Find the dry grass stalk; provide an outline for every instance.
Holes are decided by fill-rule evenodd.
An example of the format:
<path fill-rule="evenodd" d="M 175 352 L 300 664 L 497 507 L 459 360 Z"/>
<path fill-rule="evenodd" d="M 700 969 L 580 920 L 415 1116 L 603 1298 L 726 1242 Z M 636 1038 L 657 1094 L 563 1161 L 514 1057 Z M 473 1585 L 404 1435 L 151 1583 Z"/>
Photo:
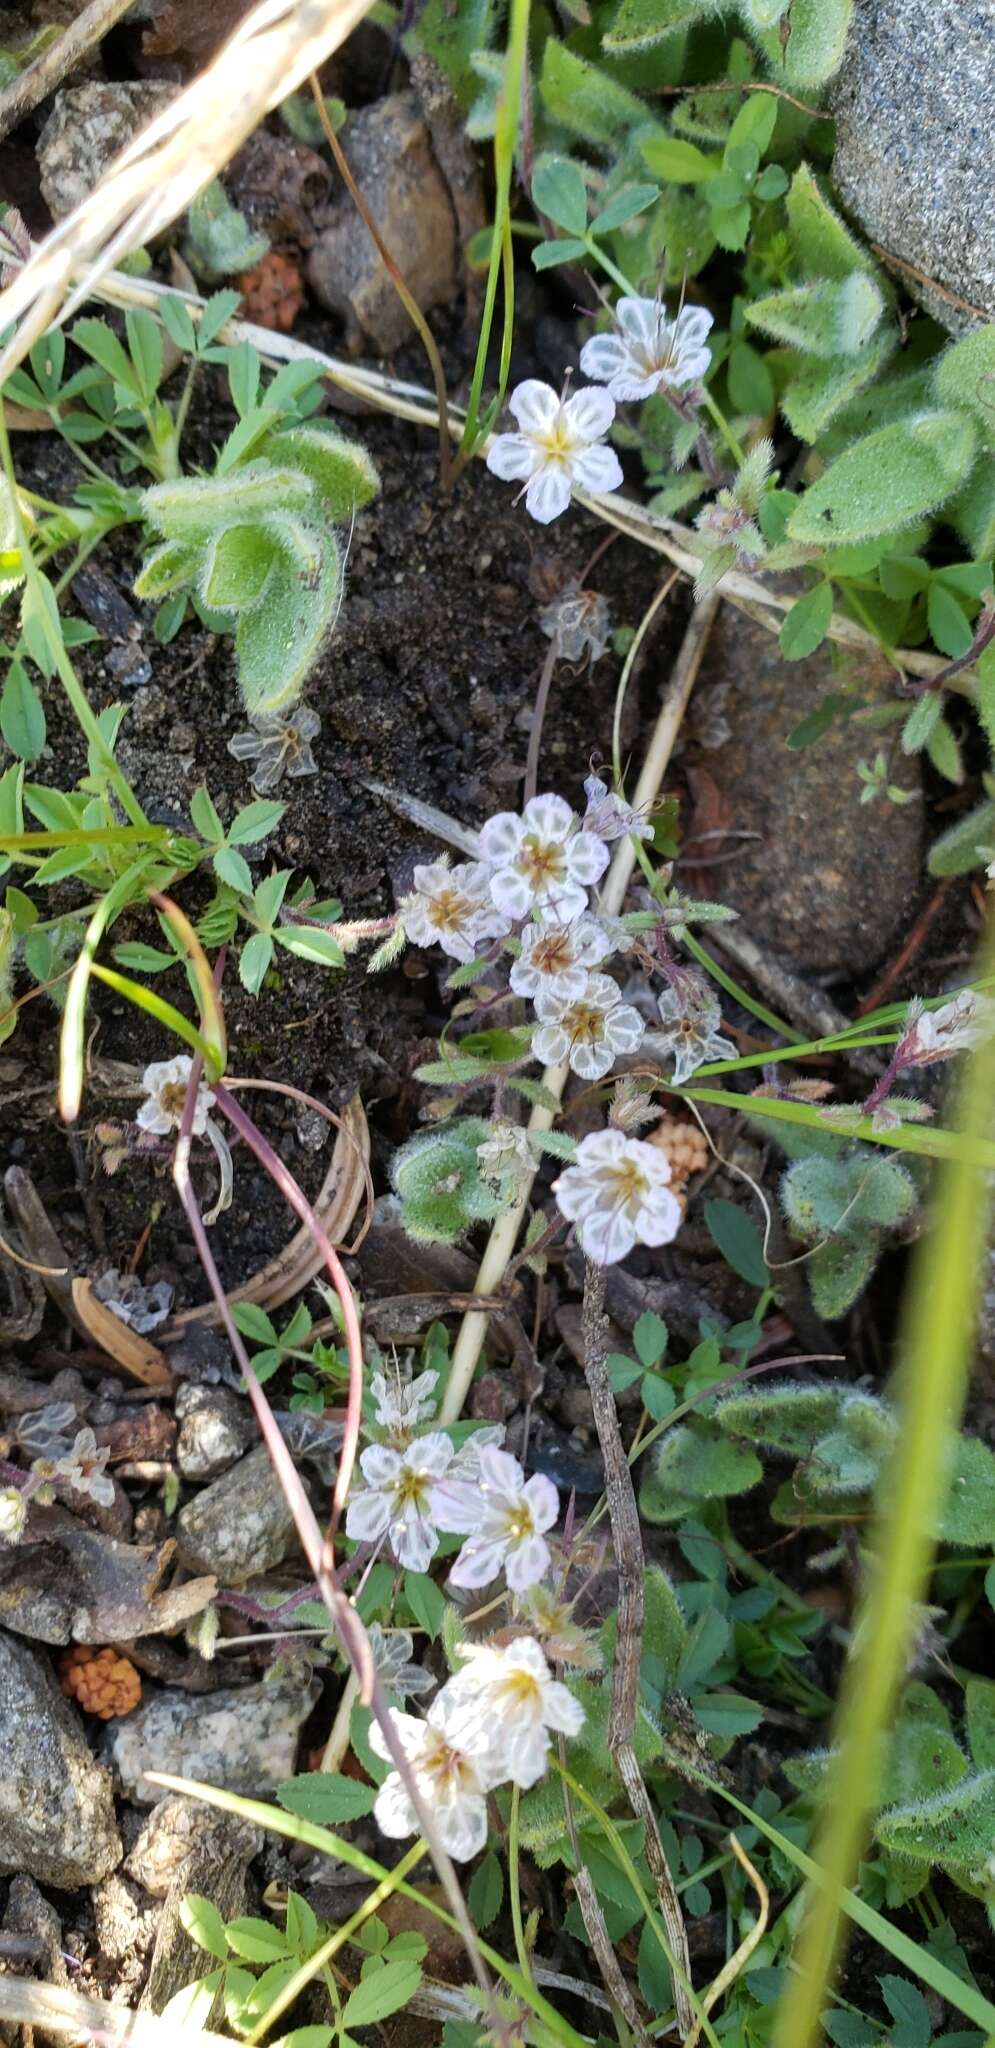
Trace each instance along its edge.
<path fill-rule="evenodd" d="M 68 77 L 114 24 L 127 12 L 133 0 L 90 0 L 55 43 L 48 46 L 0 95 L 0 140 L 4 139 L 21 121 Z"/>
<path fill-rule="evenodd" d="M 43 240 L 0 296 L 0 330 L 19 322 L 0 358 L 1 383 L 54 320 L 67 317 L 92 291 L 97 281 L 127 254 L 164 231 L 221 170 L 264 117 L 327 59 L 368 11 L 370 0 L 260 0 L 208 67 L 122 152 L 87 198 Z"/>

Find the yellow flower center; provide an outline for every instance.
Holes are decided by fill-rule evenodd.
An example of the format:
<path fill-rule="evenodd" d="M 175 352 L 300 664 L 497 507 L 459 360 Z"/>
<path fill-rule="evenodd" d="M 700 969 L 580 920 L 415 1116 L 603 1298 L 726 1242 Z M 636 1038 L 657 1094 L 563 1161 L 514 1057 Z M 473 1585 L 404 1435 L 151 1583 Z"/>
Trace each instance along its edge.
<path fill-rule="evenodd" d="M 526 834 L 515 862 L 535 890 L 550 882 L 558 882 L 564 878 L 565 864 L 562 846 L 558 842 L 543 840 L 534 834 Z"/>
<path fill-rule="evenodd" d="M 606 1190 L 613 1207 L 621 1209 L 639 1206 L 647 1193 L 649 1185 L 646 1175 L 638 1165 L 626 1160 L 616 1167 L 609 1168 L 604 1175 Z"/>
<path fill-rule="evenodd" d="M 457 889 L 450 888 L 442 890 L 430 899 L 428 910 L 429 921 L 438 930 L 460 930 L 472 908 L 469 899 Z"/>
<path fill-rule="evenodd" d="M 182 1117 L 187 1091 L 186 1082 L 171 1082 L 163 1085 L 159 1094 L 159 1104 L 165 1114 L 178 1120 Z"/>
<path fill-rule="evenodd" d="M 420 1769 L 438 1796 L 446 1798 L 467 1790 L 478 1791 L 476 1775 L 472 1765 L 458 1750 L 453 1750 L 440 1730 L 428 1729 L 424 1750 L 418 1761 Z"/>
<path fill-rule="evenodd" d="M 401 1469 L 392 1485 L 392 1489 L 396 1510 L 401 1511 L 410 1507 L 420 1514 L 427 1507 L 429 1495 L 429 1481 L 425 1474 L 405 1465 Z"/>
<path fill-rule="evenodd" d="M 532 952 L 532 963 L 540 972 L 552 975 L 572 964 L 572 953 L 568 929 L 546 935 L 536 943 Z"/>
<path fill-rule="evenodd" d="M 604 1030 L 604 1012 L 596 1006 L 582 1002 L 577 1002 L 564 1014 L 563 1021 L 564 1028 L 568 1031 L 572 1045 L 584 1041 L 595 1043 L 602 1038 Z"/>
<path fill-rule="evenodd" d="M 527 1540 L 536 1532 L 532 1513 L 525 1500 L 519 1500 L 506 1509 L 504 1517 L 504 1539 L 509 1542 L 519 1542 Z"/>
<path fill-rule="evenodd" d="M 535 437 L 542 449 L 547 461 L 562 462 L 568 459 L 574 451 L 574 437 L 563 415 L 559 413 L 551 427 Z"/>

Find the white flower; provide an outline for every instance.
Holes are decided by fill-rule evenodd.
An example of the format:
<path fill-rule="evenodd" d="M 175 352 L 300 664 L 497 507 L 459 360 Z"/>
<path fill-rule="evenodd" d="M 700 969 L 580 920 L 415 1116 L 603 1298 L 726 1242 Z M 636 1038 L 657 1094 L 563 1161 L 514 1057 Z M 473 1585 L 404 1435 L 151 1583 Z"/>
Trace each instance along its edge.
<path fill-rule="evenodd" d="M 433 1484 L 446 1472 L 455 1450 L 449 1437 L 439 1432 L 420 1437 L 404 1452 L 385 1445 L 371 1445 L 360 1454 L 359 1465 L 367 1487 L 353 1496 L 346 1511 L 346 1535 L 358 1541 L 375 1542 L 387 1533 L 395 1560 L 406 1569 L 425 1573 L 437 1548 L 439 1522 L 432 1505 Z"/>
<path fill-rule="evenodd" d="M 592 835 L 577 829 L 569 803 L 552 793 L 530 798 L 522 813 L 500 812 L 486 821 L 480 833 L 481 852 L 491 868 L 490 891 L 494 903 L 503 914 L 516 921 L 538 911 L 548 920 L 568 924 L 580 917 L 587 907 L 587 889 L 599 880 L 609 860 L 605 846 Z"/>
<path fill-rule="evenodd" d="M 487 467 L 502 480 L 525 480 L 526 509 L 540 523 L 549 523 L 567 509 L 574 486 L 596 493 L 614 492 L 624 479 L 615 451 L 601 444 L 614 419 L 615 405 L 605 392 L 584 387 L 563 401 L 549 385 L 531 379 L 519 384 L 508 401 L 519 430 L 495 436 L 486 455 Z"/>
<path fill-rule="evenodd" d="M 559 1501 L 556 1487 L 544 1476 L 536 1473 L 526 1481 L 522 1466 L 511 1454 L 488 1445 L 479 1452 L 479 1475 L 475 1482 L 445 1482 L 434 1489 L 432 1507 L 438 1524 L 447 1530 L 470 1534 L 450 1572 L 451 1583 L 464 1588 L 488 1585 L 504 1569 L 509 1588 L 519 1593 L 540 1580 L 549 1568 L 551 1554 L 544 1535 L 558 1519 Z"/>
<path fill-rule="evenodd" d="M 539 614 L 539 623 L 544 635 L 555 641 L 558 655 L 567 662 L 579 662 L 586 655 L 592 665 L 606 652 L 610 636 L 610 619 L 606 599 L 599 593 L 582 587 L 574 577 L 566 583 L 561 591 Z"/>
<path fill-rule="evenodd" d="M 587 800 L 587 807 L 582 820 L 582 829 L 594 834 L 607 843 L 631 834 L 644 839 L 653 839 L 654 828 L 651 822 L 633 809 L 599 777 L 592 775 L 585 780 L 584 789 Z"/>
<path fill-rule="evenodd" d="M 506 1432 L 504 1424 L 482 1425 L 474 1430 L 457 1450 L 447 1475 L 447 1481 L 477 1482 L 481 1475 L 481 1453 L 490 1446 L 500 1447 L 504 1441 Z"/>
<path fill-rule="evenodd" d="M 141 1084 L 145 1097 L 137 1113 L 136 1121 L 141 1128 L 154 1135 L 164 1136 L 180 1128 L 193 1061 L 190 1055 L 179 1055 L 170 1061 L 149 1064 L 144 1071 Z M 195 1136 L 204 1136 L 207 1129 L 209 1111 L 214 1105 L 215 1097 L 202 1081 L 198 1086 L 191 1133 Z"/>
<path fill-rule="evenodd" d="M 425 1721 L 403 1712 L 391 1711 L 391 1727 L 402 1747 L 419 1794 L 431 1812 L 442 1846 L 458 1860 L 468 1860 L 486 1845 L 488 1830 L 486 1794 L 507 1776 L 502 1752 L 496 1750 L 490 1730 L 485 1725 L 469 1726 L 459 1706 L 447 1698 L 447 1687 L 430 1707 Z M 420 1823 L 412 1799 L 396 1768 L 386 1777 L 375 1799 L 374 1814 L 381 1831 L 391 1837 L 407 1837 L 420 1831 Z M 369 1733 L 370 1746 L 382 1759 L 393 1761 L 379 1723 L 372 1722 Z"/>
<path fill-rule="evenodd" d="M 587 1080 L 597 1080 L 609 1072 L 619 1055 L 636 1050 L 644 1035 L 645 1025 L 636 1008 L 623 1002 L 617 985 L 609 975 L 589 974 L 581 995 L 565 1001 L 556 988 L 539 989 L 534 1000 L 540 1027 L 533 1035 L 531 1052 L 547 1066 L 555 1066 L 567 1059 L 572 1070 Z"/>
<path fill-rule="evenodd" d="M 461 863 L 451 869 L 445 859 L 414 868 L 414 891 L 401 900 L 401 915 L 408 941 L 418 946 L 438 945 L 448 956 L 464 963 L 476 958 L 482 942 L 503 935 L 509 930 L 509 920 L 496 908 L 489 891 L 489 870 L 480 862 Z"/>
<path fill-rule="evenodd" d="M 704 377 L 712 355 L 704 340 L 713 324 L 711 315 L 702 308 L 683 308 L 671 324 L 661 300 L 627 295 L 616 302 L 614 331 L 594 335 L 584 344 L 579 362 L 583 373 L 606 385 L 613 400 L 645 399 L 663 387 L 688 386 Z"/>
<path fill-rule="evenodd" d="M 550 1730 L 569 1736 L 577 1735 L 585 1719 L 583 1708 L 566 1686 L 553 1678 L 542 1650 L 533 1637 L 519 1637 L 504 1647 L 479 1646 L 468 1649 L 465 1662 L 445 1686 L 445 1694 L 465 1710 L 464 1727 L 483 1726 L 495 1750 L 503 1752 L 507 1776 L 523 1790 L 533 1786 L 546 1771 Z"/>
<path fill-rule="evenodd" d="M 26 1507 L 22 1493 L 18 1488 L 11 1486 L 0 1490 L 0 1540 L 13 1546 L 19 1544 L 23 1536 L 26 1519 Z"/>
<path fill-rule="evenodd" d="M 648 1034 L 647 1047 L 661 1056 L 674 1058 L 673 1082 L 681 1086 L 700 1065 L 708 1061 L 736 1058 L 736 1046 L 718 1031 L 722 1021 L 720 1005 L 703 982 L 693 975 L 681 975 L 679 983 L 666 989 L 658 999 L 658 1008 L 664 1029 Z"/>
<path fill-rule="evenodd" d="M 613 937 L 601 922 L 586 914 L 570 925 L 531 923 L 521 934 L 521 951 L 510 972 L 510 986 L 516 994 L 533 998 L 542 989 L 551 990 L 565 999 L 582 995 L 587 982 L 589 969 L 599 965 L 617 949 Z"/>
<path fill-rule="evenodd" d="M 970 989 L 963 989 L 947 1003 L 928 1011 L 917 1002 L 910 1004 L 906 1017 L 901 1049 L 904 1065 L 928 1065 L 944 1060 L 961 1051 L 974 1049 L 995 1031 L 995 1002 Z"/>
<path fill-rule="evenodd" d="M 409 1434 L 435 1413 L 436 1403 L 432 1396 L 439 1377 L 437 1372 L 429 1371 L 410 1381 L 402 1380 L 398 1372 L 389 1380 L 383 1372 L 374 1373 L 370 1380 L 370 1390 L 375 1403 L 375 1419 L 379 1427 L 402 1434 Z"/>
<path fill-rule="evenodd" d="M 610 1128 L 583 1138 L 577 1148 L 576 1163 L 565 1170 L 553 1183 L 553 1191 L 562 1215 L 576 1224 L 576 1235 L 584 1253 L 598 1264 L 608 1265 L 623 1259 L 637 1242 L 653 1247 L 674 1240 L 682 1220 L 682 1209 L 669 1185 L 670 1165 L 660 1149 L 644 1141 L 627 1138 L 618 1130 Z"/>
<path fill-rule="evenodd" d="M 98 1450 L 93 1429 L 88 1427 L 78 1432 L 70 1451 L 56 1461 L 52 1476 L 65 1479 L 74 1490 L 88 1496 L 101 1506 L 112 1506 L 115 1498 L 114 1482 L 104 1470 L 109 1457 L 109 1447 L 104 1447 Z"/>
<path fill-rule="evenodd" d="M 490 1125 L 490 1136 L 476 1147 L 476 1160 L 481 1179 L 499 1195 L 507 1196 L 510 1189 L 519 1190 L 534 1178 L 536 1162 L 525 1127 L 500 1119 Z"/>

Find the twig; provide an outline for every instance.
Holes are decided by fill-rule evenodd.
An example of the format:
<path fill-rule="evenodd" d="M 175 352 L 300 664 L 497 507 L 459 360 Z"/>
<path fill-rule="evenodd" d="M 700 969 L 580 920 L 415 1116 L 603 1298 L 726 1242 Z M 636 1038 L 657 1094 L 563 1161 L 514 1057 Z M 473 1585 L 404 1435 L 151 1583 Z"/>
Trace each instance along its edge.
<path fill-rule="evenodd" d="M 842 1013 L 825 993 L 810 985 L 775 954 L 760 946 L 738 919 L 734 924 L 720 924 L 712 928 L 709 940 L 747 973 L 766 997 L 779 1005 L 793 1023 L 820 1037 L 832 1036 L 848 1030 L 854 1021 Z M 871 1052 L 846 1049 L 846 1058 L 859 1071 L 876 1078 L 880 1070 L 880 1062 Z"/>
<path fill-rule="evenodd" d="M 991 310 L 982 309 L 944 286 L 937 280 L 907 260 L 897 256 L 883 245 L 871 240 L 869 247 L 888 267 L 908 276 L 946 302 L 987 324 L 991 319 Z"/>
<path fill-rule="evenodd" d="M 827 120 L 831 118 L 826 109 L 816 108 L 789 93 L 783 88 L 770 83 L 754 81 L 719 81 L 714 83 L 671 85 L 647 89 L 649 96 L 665 96 L 698 97 L 703 94 L 728 94 L 734 92 L 764 92 L 782 99 L 804 113 L 820 120 Z"/>
<path fill-rule="evenodd" d="M 559 652 L 558 639 L 553 635 L 540 673 L 528 746 L 523 789 L 523 807 L 537 793 L 539 756 L 543 729 L 553 675 Z"/>
<path fill-rule="evenodd" d="M 691 693 L 719 601 L 713 592 L 693 610 L 659 713 L 632 801 L 638 812 L 646 812 L 657 796 Z M 474 1292 L 490 1297 L 500 1290 L 527 1209 L 535 1174 L 529 1176 L 515 1202 L 493 1226 L 477 1277 Z M 474 1310 L 464 1318 L 453 1351 L 451 1369 L 438 1421 L 443 1426 L 459 1418 L 476 1368 L 487 1327 L 487 1316 Z M 599 908 L 610 917 L 620 912 L 636 860 L 635 843 L 631 836 L 620 841 L 599 898 Z M 535 1136 L 549 1131 L 557 1114 L 569 1071 L 566 1064 L 544 1070 L 541 1083 L 554 1103 L 534 1106 L 527 1129 Z"/>
<path fill-rule="evenodd" d="M 608 1319 L 605 1314 L 605 1268 L 588 1259 L 586 1263 L 582 1323 L 585 1376 L 606 1475 L 606 1492 L 619 1585 L 617 1634 L 607 1735 L 608 1745 L 628 1794 L 634 1815 L 645 1823 L 645 1850 L 677 1968 L 672 1972 L 675 2009 L 682 2036 L 693 2026 L 695 2015 L 689 1997 L 691 1974 L 687 1936 L 677 1894 L 632 1744 L 637 1713 L 644 1610 L 644 1559 L 640 1524 L 631 1470 L 622 1441 L 607 1365 Z"/>
<path fill-rule="evenodd" d="M 574 1888 L 584 1925 L 607 1992 L 613 2005 L 617 2007 L 642 2048 L 652 2048 L 621 1969 L 607 1930 L 600 1902 L 592 1879 L 582 1859 L 570 1791 L 567 1783 L 563 1781 L 562 1792 L 574 1867 Z M 558 1740 L 561 1767 L 565 1768 L 565 1742 L 561 1734 Z"/>
<path fill-rule="evenodd" d="M 111 27 L 127 12 L 133 0 L 91 0 L 54 43 L 49 45 L 0 95 L 0 142 L 41 102 L 56 89 Z"/>

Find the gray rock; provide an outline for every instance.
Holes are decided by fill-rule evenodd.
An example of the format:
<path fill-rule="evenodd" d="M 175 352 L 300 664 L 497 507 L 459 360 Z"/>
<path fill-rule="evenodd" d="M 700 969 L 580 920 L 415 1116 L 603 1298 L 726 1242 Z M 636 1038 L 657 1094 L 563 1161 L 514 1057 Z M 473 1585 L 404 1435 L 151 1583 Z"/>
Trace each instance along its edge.
<path fill-rule="evenodd" d="M 979 309 L 985 318 L 995 318 L 995 195 L 990 168 L 995 145 L 995 31 L 991 0 L 860 0 L 842 68 L 831 90 L 830 103 L 838 129 L 832 176 L 839 196 L 872 241 Z M 902 282 L 947 329 L 958 332 L 975 324 L 972 316 L 902 272 Z"/>
<path fill-rule="evenodd" d="M 91 80 L 58 92 L 35 148 L 43 194 L 53 216 L 57 221 L 72 211 L 88 195 L 113 160 L 175 96 L 176 86 L 156 81 L 124 83 Z"/>
<path fill-rule="evenodd" d="M 221 1861 L 223 1856 L 239 1848 L 247 1860 L 262 1846 L 262 1831 L 236 1817 L 221 1813 L 182 1795 L 168 1795 L 151 1809 L 125 1862 L 124 1871 L 156 1899 L 164 1898 L 175 1885 L 190 1890 L 189 1871 L 194 1865 Z"/>
<path fill-rule="evenodd" d="M 449 300 L 457 287 L 457 223 L 446 183 L 432 153 L 429 134 L 414 92 L 393 94 L 349 116 L 347 146 L 350 167 L 387 244 L 422 312 Z M 325 216 L 317 215 L 320 231 L 308 263 L 309 282 L 321 303 L 347 321 L 347 344 L 358 349 L 365 341 L 382 354 L 395 349 L 411 336 L 412 326 L 369 233 L 346 193 Z"/>
<path fill-rule="evenodd" d="M 48 1982 L 64 1988 L 70 1981 L 62 1953 L 63 1939 L 60 1916 L 50 1902 L 43 1896 L 34 1880 L 26 1875 L 17 1875 L 11 1879 L 2 1925 L 4 1934 L 34 1945 L 34 1955 L 24 1954 L 23 1959 L 12 1947 L 7 1956 L 8 1966 L 17 1969 L 20 1974 L 29 1974 L 34 1970 Z"/>
<path fill-rule="evenodd" d="M 176 1991 L 203 1973 L 204 1959 L 183 1928 L 179 1913 L 186 1892 L 196 1892 L 209 1898 L 227 1922 L 240 1917 L 259 1903 L 249 1895 L 248 1866 L 261 1844 L 261 1832 L 237 1818 L 190 1802 L 170 1799 L 164 1805 L 173 1809 L 181 1805 L 192 1809 L 192 1818 L 183 1830 L 187 1852 L 178 1863 L 159 1910 L 155 1944 L 139 2008 L 160 2014 Z M 152 1814 L 147 1829 L 154 1828 L 156 1816 Z"/>
<path fill-rule="evenodd" d="M 153 1698 L 107 1733 L 107 1755 L 127 1794 L 139 1804 L 151 1805 L 166 1796 L 163 1789 L 144 1780 L 148 1770 L 213 1784 L 232 1791 L 259 1796 L 292 1773 L 299 1731 L 313 1704 L 314 1691 L 309 1680 L 289 1677 L 267 1683 L 200 1696 L 168 1690 Z"/>
<path fill-rule="evenodd" d="M 177 1517 L 177 1541 L 180 1558 L 191 1570 L 212 1572 L 226 1587 L 267 1571 L 283 1561 L 294 1541 L 293 1517 L 274 1473 L 265 1446 L 259 1446 L 192 1500 Z"/>
<path fill-rule="evenodd" d="M 58 1690 L 47 1663 L 0 1632 L 0 1838 L 0 1869 L 20 1871 L 56 1888 L 71 1889 L 101 1880 L 118 1864 L 122 1851 L 115 1818 L 110 1775 L 91 1756 L 78 1714 Z"/>
<path fill-rule="evenodd" d="M 917 758 L 897 758 L 892 780 L 916 794 L 913 802 L 893 806 L 883 797 L 861 805 L 857 763 L 875 754 L 876 734 L 839 718 L 817 742 L 789 755 L 784 751 L 789 734 L 840 684 L 826 647 L 804 661 L 784 662 L 774 636 L 727 605 L 720 609 L 708 643 L 697 688 L 720 680 L 732 683 L 724 706 L 731 736 L 707 757 L 708 769 L 724 799 L 733 829 L 759 836 L 730 842 L 736 854 L 708 876 L 715 897 L 739 911 L 755 939 L 795 967 L 811 973 L 857 975 L 875 967 L 907 924 L 920 880 L 923 831 L 921 772 Z"/>
<path fill-rule="evenodd" d="M 210 1480 L 221 1474 L 248 1450 L 257 1434 L 257 1427 L 244 1398 L 221 1386 L 201 1386 L 189 1382 L 179 1387 L 174 1408 L 181 1426 L 175 1451 L 180 1474 L 187 1480 Z"/>
<path fill-rule="evenodd" d="M 151 1944 L 158 1916 L 157 1909 L 143 1893 L 141 1887 L 117 1871 L 92 1891 L 92 1903 L 96 1938 L 101 1958 L 116 1965 L 130 1959 L 137 1967 L 136 1974 L 141 1972 L 143 1956 Z"/>

